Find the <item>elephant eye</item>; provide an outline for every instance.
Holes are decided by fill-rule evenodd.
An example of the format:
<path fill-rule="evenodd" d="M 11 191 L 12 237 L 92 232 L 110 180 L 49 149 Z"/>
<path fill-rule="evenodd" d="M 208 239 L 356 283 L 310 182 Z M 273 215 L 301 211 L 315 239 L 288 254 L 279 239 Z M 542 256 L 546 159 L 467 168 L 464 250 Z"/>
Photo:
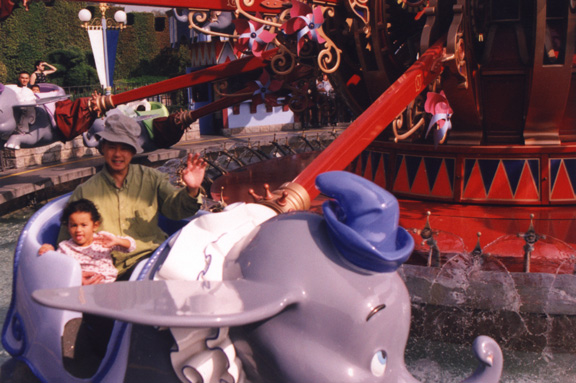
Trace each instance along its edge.
<path fill-rule="evenodd" d="M 374 376 L 379 377 L 383 376 L 385 372 L 386 368 L 387 360 L 387 355 L 385 351 L 379 350 L 381 351 L 376 352 L 373 357 L 371 363 L 371 371 Z"/>
<path fill-rule="evenodd" d="M 386 308 L 386 306 L 384 303 L 373 308 L 368 315 L 366 319 L 366 321 L 370 320 L 375 314 L 382 310 Z"/>

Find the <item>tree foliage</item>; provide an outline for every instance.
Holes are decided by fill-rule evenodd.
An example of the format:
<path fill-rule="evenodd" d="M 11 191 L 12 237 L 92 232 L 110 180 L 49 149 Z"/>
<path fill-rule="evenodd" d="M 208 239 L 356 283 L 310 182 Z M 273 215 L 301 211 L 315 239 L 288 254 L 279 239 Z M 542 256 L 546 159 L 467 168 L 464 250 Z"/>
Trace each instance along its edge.
<path fill-rule="evenodd" d="M 0 83 L 6 83 L 7 81 L 8 75 L 8 71 L 6 65 L 4 64 L 0 60 Z"/>
<path fill-rule="evenodd" d="M 76 86 L 93 84 L 98 82 L 91 48 L 87 33 L 81 26 L 77 13 L 88 3 L 56 0 L 50 5 L 40 2 L 30 2 L 29 11 L 17 7 L 11 16 L 0 24 L 0 83 L 15 83 L 18 72 L 25 70 L 30 72 L 34 71 L 34 63 L 38 60 L 44 60 L 57 67 L 59 71 L 49 76 L 49 81 L 64 86 Z M 120 33 L 115 69 L 115 79 L 123 79 L 132 77 L 149 75 L 170 77 L 183 74 L 189 54 L 167 48 L 169 43 L 168 31 L 155 32 L 155 16 L 150 13 L 134 13 L 134 24 L 129 26 Z M 112 18 L 115 12 L 122 8 L 111 7 L 107 13 L 107 17 Z M 100 13 L 97 7 L 88 7 L 92 10 L 93 17 L 100 18 Z"/>
<path fill-rule="evenodd" d="M 0 25 L 0 59 L 6 67 L 8 72 L 7 81 L 15 82 L 18 72 L 25 70 L 30 72 L 34 71 L 34 63 L 38 60 L 48 61 L 48 57 L 52 51 L 66 48 L 83 52 L 91 49 L 86 33 L 79 26 L 80 22 L 77 17 L 78 11 L 85 5 L 81 3 L 62 1 L 55 1 L 52 6 L 47 6 L 42 2 L 31 2 L 28 12 L 21 8 L 15 9 L 12 15 Z M 56 62 L 57 69 L 62 69 Z"/>
<path fill-rule="evenodd" d="M 64 87 L 73 86 L 80 84 L 94 84 L 98 83 L 98 75 L 93 65 L 89 65 L 87 57 L 91 55 L 87 52 L 78 50 L 68 49 L 58 49 L 49 54 L 48 59 L 50 63 L 57 63 L 58 70 L 55 74 L 51 75 L 51 81 L 59 84 Z"/>

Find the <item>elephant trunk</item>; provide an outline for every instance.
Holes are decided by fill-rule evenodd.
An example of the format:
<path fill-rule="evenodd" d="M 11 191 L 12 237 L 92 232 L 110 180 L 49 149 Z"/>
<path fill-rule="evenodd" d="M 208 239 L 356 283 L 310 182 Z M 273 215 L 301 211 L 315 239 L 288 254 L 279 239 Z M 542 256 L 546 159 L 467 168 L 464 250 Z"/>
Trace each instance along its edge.
<path fill-rule="evenodd" d="M 503 363 L 503 355 L 499 346 L 492 338 L 485 336 L 478 336 L 473 343 L 473 349 L 475 356 L 479 361 L 479 364 L 475 372 L 467 379 L 461 383 L 495 383 L 499 382 L 502 373 Z"/>

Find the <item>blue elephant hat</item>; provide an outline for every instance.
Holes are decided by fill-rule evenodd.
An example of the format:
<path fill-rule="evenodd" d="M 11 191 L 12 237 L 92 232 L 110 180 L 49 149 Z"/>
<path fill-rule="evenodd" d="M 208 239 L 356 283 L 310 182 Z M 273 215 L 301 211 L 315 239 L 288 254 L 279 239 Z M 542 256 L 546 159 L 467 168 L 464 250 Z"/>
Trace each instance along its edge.
<path fill-rule="evenodd" d="M 106 118 L 105 122 L 105 126 L 103 130 L 94 134 L 100 139 L 103 139 L 110 142 L 127 144 L 135 149 L 136 153 L 142 153 L 143 149 L 139 143 L 138 140 L 141 134 L 141 127 L 134 119 L 122 114 L 114 114 Z"/>
<path fill-rule="evenodd" d="M 397 199 L 390 193 L 373 183 L 357 175 L 342 171 L 334 171 L 321 174 L 316 178 L 316 186 L 324 194 L 332 199 L 323 203 L 322 208 L 328 227 L 328 231 L 330 238 L 344 258 L 358 267 L 375 272 L 393 272 L 409 258 L 414 247 L 414 241 L 412 237 L 406 230 L 399 226 L 399 207 Z"/>

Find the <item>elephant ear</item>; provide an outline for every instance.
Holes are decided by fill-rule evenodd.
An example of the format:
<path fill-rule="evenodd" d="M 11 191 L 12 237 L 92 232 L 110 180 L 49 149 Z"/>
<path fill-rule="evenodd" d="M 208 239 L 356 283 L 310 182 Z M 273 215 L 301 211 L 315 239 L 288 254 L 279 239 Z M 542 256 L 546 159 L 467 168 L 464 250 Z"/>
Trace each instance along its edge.
<path fill-rule="evenodd" d="M 57 96 L 38 98 L 35 103 L 25 104 L 19 104 L 18 107 L 34 107 L 51 103 L 55 103 L 55 102 L 67 100 L 70 97 L 67 95 L 60 95 L 62 96 Z"/>
<path fill-rule="evenodd" d="M 171 281 L 134 281 L 55 289 L 35 290 L 32 295 L 35 300 L 43 305 L 55 308 L 94 314 L 128 322 L 154 326 L 177 327 L 214 327 L 239 326 L 267 319 L 279 313 L 290 304 L 298 303 L 297 295 L 277 286 L 244 280 L 222 281 Z"/>

